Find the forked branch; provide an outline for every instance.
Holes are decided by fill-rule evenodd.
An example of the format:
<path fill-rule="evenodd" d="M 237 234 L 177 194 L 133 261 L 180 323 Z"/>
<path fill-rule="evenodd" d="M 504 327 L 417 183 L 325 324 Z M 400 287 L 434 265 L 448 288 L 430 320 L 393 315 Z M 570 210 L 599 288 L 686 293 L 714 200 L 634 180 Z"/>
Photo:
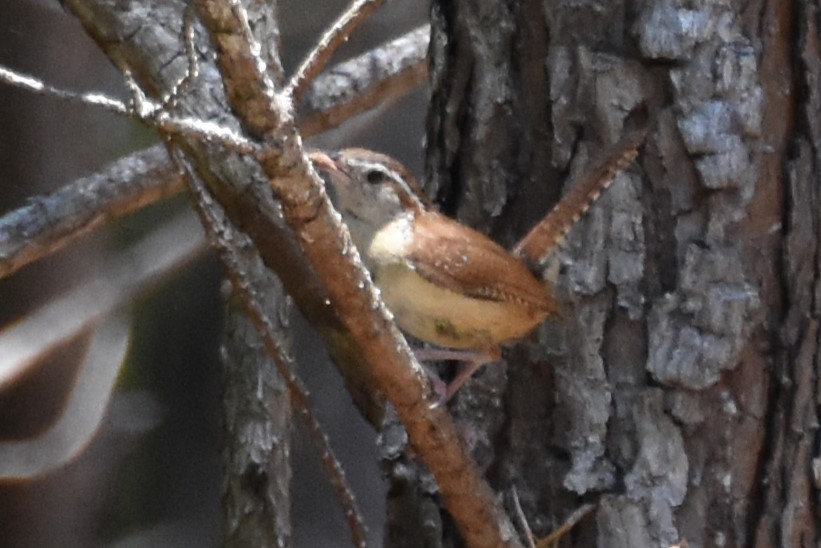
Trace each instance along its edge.
<path fill-rule="evenodd" d="M 279 100 L 267 101 L 267 110 L 262 107 L 262 100 L 271 92 L 263 76 L 253 71 L 251 43 L 240 47 L 239 34 L 243 25 L 220 0 L 198 0 L 195 4 L 216 45 L 218 60 L 231 105 L 249 132 L 264 137 L 270 148 L 258 156 L 260 164 L 281 204 L 284 217 L 294 232 L 305 257 L 328 292 L 329 301 L 347 332 L 344 336 L 357 348 L 379 386 L 395 407 L 408 432 L 411 444 L 436 478 L 445 503 L 469 546 L 519 546 L 509 519 L 463 447 L 454 424 L 444 409 L 432 408 L 425 374 L 413 358 L 404 340 L 388 317 L 356 255 L 349 252 L 352 243 L 324 193 L 322 183 L 307 161 L 288 113 L 279 111 L 287 102 Z"/>
<path fill-rule="evenodd" d="M 385 0 L 354 0 L 342 14 L 328 29 L 298 68 L 286 87 L 285 94 L 292 97 L 295 103 L 299 102 L 307 89 L 307 87 L 328 62 L 339 46 L 343 44 L 366 18 L 371 13 L 383 4 Z"/>
<path fill-rule="evenodd" d="M 294 271 L 301 272 L 292 260 L 287 270 L 278 271 L 299 303 L 303 297 L 310 316 L 322 315 L 321 303 L 329 302 L 340 322 L 320 329 L 338 355 L 340 341 L 344 339 L 346 349 L 367 366 L 378 385 L 395 406 L 408 431 L 412 446 L 436 477 L 445 503 L 471 546 L 518 545 L 510 522 L 459 441 L 455 426 L 443 409 L 431 409 L 426 378 L 377 298 L 365 272 L 355 256 L 345 230 L 341 228 L 317 178 L 301 149 L 288 97 L 276 93 L 259 69 L 255 46 L 236 2 L 199 0 L 196 5 L 214 44 L 231 108 L 238 114 L 247 133 L 265 142 L 262 151 L 243 148 L 249 141 L 239 141 L 234 152 L 253 152 L 279 201 L 306 263 L 328 297 L 317 300 L 295 286 Z M 202 138 L 203 132 L 187 134 L 174 125 L 175 119 L 148 107 L 140 116 L 173 135 L 197 164 L 197 168 L 231 217 L 249 205 L 237 206 L 244 198 L 228 187 L 220 185 L 202 144 L 214 141 Z M 117 8 L 108 3 L 99 5 L 90 0 L 66 0 L 66 6 L 77 14 L 102 47 L 122 65 L 124 52 L 115 49 L 110 37 L 126 34 L 105 32 L 99 25 L 110 24 L 111 19 L 90 16 L 100 10 Z M 251 229 L 266 262 L 272 265 L 281 264 L 282 257 L 274 256 L 272 243 L 288 245 L 287 238 L 272 239 L 270 230 Z M 276 224 L 277 220 L 262 220 L 264 215 L 255 209 L 256 218 L 266 226 Z M 138 80 L 151 63 L 145 63 L 134 70 Z M 249 219 L 231 218 L 247 227 Z"/>
<path fill-rule="evenodd" d="M 194 205 L 205 228 L 209 241 L 223 263 L 234 292 L 239 296 L 249 318 L 256 327 L 268 355 L 274 364 L 279 375 L 285 382 L 292 401 L 320 457 L 321 463 L 342 505 L 354 546 L 365 547 L 366 529 L 351 489 L 348 484 L 342 467 L 335 455 L 328 439 L 311 409 L 307 390 L 293 369 L 293 358 L 282 348 L 274 334 L 275 329 L 257 301 L 249 280 L 231 243 L 232 239 L 226 236 L 223 226 L 224 213 L 176 150 L 169 148 L 170 153 L 175 162 L 186 175 L 187 186 L 194 200 Z"/>
<path fill-rule="evenodd" d="M 0 217 L 0 278 L 9 276 L 24 266 L 51 254 L 107 221 L 132 212 L 163 198 L 180 192 L 184 186 L 178 170 L 169 161 L 164 146 L 156 145 L 112 163 L 97 174 L 70 183 L 51 194 L 30 198 L 25 205 Z M 353 59 L 342 63 L 313 81 L 298 118 L 298 126 L 303 137 L 308 137 L 337 126 L 353 116 L 388 101 L 395 100 L 422 84 L 427 76 L 426 54 L 429 28 L 424 26 Z M 183 79 L 175 92 L 166 95 L 164 106 L 179 101 L 187 79 Z M 76 94 L 58 89 L 55 97 L 75 99 Z M 41 84 L 42 93 L 48 95 L 53 87 Z M 38 81 L 28 76 L 18 75 L 21 79 L 33 83 Z M 105 97 L 108 102 L 121 102 Z"/>

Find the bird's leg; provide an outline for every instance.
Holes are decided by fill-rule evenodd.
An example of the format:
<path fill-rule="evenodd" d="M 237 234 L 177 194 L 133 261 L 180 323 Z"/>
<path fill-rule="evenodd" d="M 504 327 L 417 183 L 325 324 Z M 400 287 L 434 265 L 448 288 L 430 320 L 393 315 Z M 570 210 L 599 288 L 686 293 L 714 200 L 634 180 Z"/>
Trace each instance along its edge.
<path fill-rule="evenodd" d="M 501 355 L 498 349 L 490 350 L 462 350 L 431 348 L 419 348 L 414 350 L 415 357 L 420 361 L 451 360 L 461 362 L 458 368 L 457 373 L 453 380 L 447 384 L 433 371 L 429 370 L 434 390 L 439 397 L 438 406 L 447 403 L 478 368 L 487 363 L 499 360 Z"/>

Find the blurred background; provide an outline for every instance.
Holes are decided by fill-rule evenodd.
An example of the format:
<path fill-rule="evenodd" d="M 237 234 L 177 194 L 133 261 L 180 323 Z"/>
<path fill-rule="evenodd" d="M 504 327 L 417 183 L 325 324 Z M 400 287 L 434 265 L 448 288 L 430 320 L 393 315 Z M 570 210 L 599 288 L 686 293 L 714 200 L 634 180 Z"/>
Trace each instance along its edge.
<path fill-rule="evenodd" d="M 0 481 L 0 546 L 16 547 L 83 546 L 216 546 L 220 544 L 220 375 L 219 348 L 222 330 L 221 271 L 212 254 L 203 252 L 135 301 L 130 309 L 131 346 L 100 431 L 76 459 L 45 476 L 23 481 Z M 114 160 L 156 142 L 151 132 L 111 115 L 0 85 L 0 216 L 22 206 L 29 197 L 52 191 L 80 177 L 88 176 Z M 56 86 L 81 91 L 101 91 L 124 99 L 122 78 L 57 0 L 21 0 L 0 3 L 0 64 L 36 76 Z M 0 281 L 0 328 L 11 325 L 99 274 L 107 258 L 144 237 L 164 221 L 192 214 L 185 198 L 180 195 L 108 224 L 75 244 Z M 319 342 L 302 320 L 296 319 L 295 345 L 302 378 L 310 389 L 315 409 L 352 483 L 375 545 L 380 545 L 385 493 L 375 450 L 374 433 L 359 416 Z M 86 336 L 59 347 L 22 378 L 0 391 L 0 443 L 33 439 L 47 430 L 61 414 L 75 381 L 80 362 L 89 344 Z M 362 116 L 310 142 L 318 147 L 364 146 L 385 152 L 400 159 L 419 176 L 427 91 L 420 90 L 398 102 Z M 319 467 L 315 453 L 296 425 L 293 454 L 294 546 L 349 546 L 348 533 L 338 504 Z M 285 66 L 291 70 L 346 2 L 293 0 L 280 2 Z M 337 56 L 337 62 L 405 32 L 425 21 L 427 7 L 421 3 L 390 3 L 375 15 Z"/>

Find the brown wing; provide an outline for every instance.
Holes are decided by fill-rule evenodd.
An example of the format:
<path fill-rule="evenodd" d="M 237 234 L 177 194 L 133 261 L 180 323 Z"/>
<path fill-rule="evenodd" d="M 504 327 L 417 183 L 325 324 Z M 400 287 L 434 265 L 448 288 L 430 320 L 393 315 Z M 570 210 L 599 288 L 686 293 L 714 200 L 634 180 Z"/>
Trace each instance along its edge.
<path fill-rule="evenodd" d="M 499 301 L 517 302 L 541 311 L 552 312 L 558 310 L 558 306 L 548 293 L 543 282 L 539 281 L 523 264 L 500 246 L 482 234 L 438 213 L 428 212 L 417 217 L 414 222 L 414 239 L 408 251 L 407 258 L 418 273 L 427 280 L 440 286 L 477 298 Z"/>

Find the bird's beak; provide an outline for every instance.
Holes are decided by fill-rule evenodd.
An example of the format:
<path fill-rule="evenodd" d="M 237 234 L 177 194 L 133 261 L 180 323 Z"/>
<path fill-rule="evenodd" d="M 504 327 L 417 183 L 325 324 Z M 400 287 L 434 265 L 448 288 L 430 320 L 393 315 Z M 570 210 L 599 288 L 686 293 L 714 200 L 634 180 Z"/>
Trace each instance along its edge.
<path fill-rule="evenodd" d="M 337 164 L 330 156 L 323 152 L 319 151 L 313 151 L 307 154 L 308 159 L 311 161 L 316 169 L 328 172 L 338 171 L 339 169 Z"/>

